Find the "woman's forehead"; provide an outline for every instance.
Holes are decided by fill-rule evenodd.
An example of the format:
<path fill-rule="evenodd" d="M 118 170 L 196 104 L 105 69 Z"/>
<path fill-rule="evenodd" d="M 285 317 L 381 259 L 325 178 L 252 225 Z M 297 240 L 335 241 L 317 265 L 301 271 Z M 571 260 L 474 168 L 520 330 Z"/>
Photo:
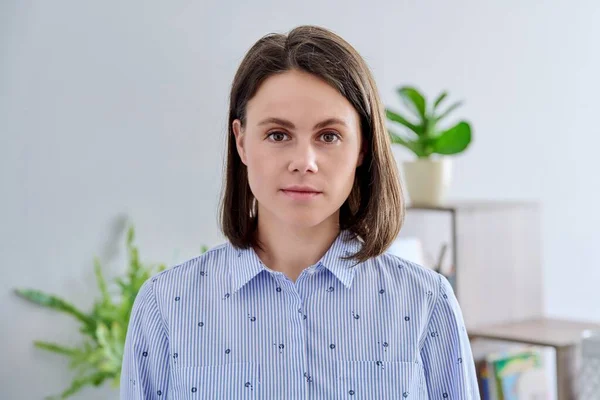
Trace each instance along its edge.
<path fill-rule="evenodd" d="M 297 124 L 313 125 L 329 118 L 337 118 L 344 121 L 350 126 L 356 123 L 358 116 L 350 102 L 335 89 L 323 81 L 308 74 L 297 76 L 291 71 L 284 74 L 273 76 L 267 79 L 247 105 L 247 115 L 249 122 L 257 124 L 268 118 L 278 118 L 287 120 Z"/>

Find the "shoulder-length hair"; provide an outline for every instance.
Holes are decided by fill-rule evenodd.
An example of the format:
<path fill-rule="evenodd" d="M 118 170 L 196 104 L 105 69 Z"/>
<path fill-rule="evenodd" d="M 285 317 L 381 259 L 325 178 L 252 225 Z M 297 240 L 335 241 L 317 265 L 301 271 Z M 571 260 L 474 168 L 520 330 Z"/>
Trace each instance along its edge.
<path fill-rule="evenodd" d="M 291 70 L 299 70 L 315 75 L 339 91 L 352 105 L 359 115 L 364 154 L 363 163 L 357 168 L 353 187 L 349 196 L 340 209 L 339 224 L 341 230 L 348 230 L 362 241 L 361 249 L 350 257 L 360 262 L 383 253 L 397 237 L 404 220 L 404 200 L 397 166 L 391 150 L 391 144 L 385 124 L 384 107 L 380 99 L 374 79 L 366 63 L 354 48 L 338 35 L 324 28 L 315 26 L 298 26 L 286 35 L 274 33 L 264 36 L 253 45 L 243 59 L 235 75 L 231 88 L 229 109 L 227 154 L 219 217 L 222 231 L 232 245 L 241 249 L 258 245 L 256 236 L 257 216 L 254 207 L 255 200 L 248 182 L 247 167 L 242 163 L 237 150 L 232 124 L 235 119 L 239 119 L 243 127 L 246 123 L 246 108 L 249 101 L 255 94 L 263 81 L 272 75 Z"/>

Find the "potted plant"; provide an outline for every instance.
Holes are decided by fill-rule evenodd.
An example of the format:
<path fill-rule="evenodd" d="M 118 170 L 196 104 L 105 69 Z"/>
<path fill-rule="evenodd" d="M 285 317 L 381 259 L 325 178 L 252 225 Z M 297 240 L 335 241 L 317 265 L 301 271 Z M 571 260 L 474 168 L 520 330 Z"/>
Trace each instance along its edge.
<path fill-rule="evenodd" d="M 439 94 L 432 105 L 428 105 L 425 97 L 417 88 L 405 86 L 397 89 L 398 95 L 412 116 L 405 116 L 386 107 L 386 116 L 388 120 L 399 125 L 404 128 L 401 134 L 390 129 L 388 130 L 392 143 L 402 145 L 415 154 L 417 158 L 412 161 L 406 161 L 402 163 L 407 188 L 411 203 L 415 205 L 436 206 L 443 204 L 451 181 L 451 164 L 449 156 L 459 154 L 467 149 L 471 141 L 471 127 L 469 123 L 463 120 L 449 127 L 442 128 L 440 122 L 450 115 L 455 109 L 462 105 L 461 101 L 455 102 L 442 112 L 438 110 L 448 95 L 447 91 Z"/>
<path fill-rule="evenodd" d="M 125 276 L 114 279 L 114 287 L 108 285 L 102 273 L 100 263 L 96 257 L 94 265 L 97 282 L 101 296 L 95 301 L 91 312 L 86 313 L 62 298 L 32 289 L 14 289 L 17 295 L 35 304 L 71 315 L 81 323 L 80 332 L 83 336 L 81 344 L 77 346 L 66 346 L 45 341 L 34 341 L 35 346 L 70 358 L 70 368 L 75 370 L 75 377 L 70 386 L 57 396 L 47 397 L 47 399 L 65 399 L 74 395 L 86 386 L 100 386 L 107 381 L 116 389 L 119 385 L 124 347 L 129 320 L 134 301 L 143 283 L 154 274 L 166 269 L 164 263 L 157 266 L 144 265 L 140 262 L 138 249 L 134 244 L 134 227 L 130 226 L 127 233 L 126 243 L 128 255 L 128 267 Z M 207 246 L 201 246 L 202 254 L 207 250 Z"/>

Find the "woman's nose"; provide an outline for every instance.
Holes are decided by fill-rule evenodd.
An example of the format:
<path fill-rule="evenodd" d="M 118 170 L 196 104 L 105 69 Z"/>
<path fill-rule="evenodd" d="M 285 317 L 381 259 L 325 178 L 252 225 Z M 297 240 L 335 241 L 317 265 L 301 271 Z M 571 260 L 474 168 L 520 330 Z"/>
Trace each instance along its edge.
<path fill-rule="evenodd" d="M 311 145 L 307 144 L 299 144 L 292 150 L 291 155 L 291 159 L 289 163 L 288 170 L 291 172 L 299 171 L 302 175 L 310 172 L 316 173 L 318 171 L 317 160 L 317 155 L 315 149 Z"/>

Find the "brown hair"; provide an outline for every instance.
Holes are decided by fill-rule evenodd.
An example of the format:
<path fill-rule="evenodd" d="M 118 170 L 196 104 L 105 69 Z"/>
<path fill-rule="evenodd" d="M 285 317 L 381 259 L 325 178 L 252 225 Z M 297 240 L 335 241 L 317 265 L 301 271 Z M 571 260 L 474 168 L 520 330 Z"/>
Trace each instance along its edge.
<path fill-rule="evenodd" d="M 242 127 L 246 124 L 246 107 L 249 100 L 254 96 L 262 82 L 270 76 L 290 70 L 304 71 L 319 77 L 341 93 L 353 106 L 359 115 L 365 154 L 362 164 L 356 170 L 354 186 L 348 198 L 340 209 L 339 225 L 362 239 L 362 248 L 352 257 L 361 262 L 383 253 L 397 237 L 404 220 L 404 200 L 397 167 L 391 149 L 391 144 L 385 125 L 384 108 L 379 97 L 374 79 L 366 63 L 354 48 L 342 38 L 327 29 L 315 26 L 298 26 L 286 35 L 273 33 L 264 36 L 253 45 L 243 59 L 234 77 L 230 97 L 226 170 L 219 217 L 223 233 L 234 246 L 241 248 L 258 245 L 256 239 L 257 217 L 253 208 L 255 199 L 249 186 L 246 166 L 242 163 L 237 151 L 232 125 L 234 119 L 240 119 Z"/>

